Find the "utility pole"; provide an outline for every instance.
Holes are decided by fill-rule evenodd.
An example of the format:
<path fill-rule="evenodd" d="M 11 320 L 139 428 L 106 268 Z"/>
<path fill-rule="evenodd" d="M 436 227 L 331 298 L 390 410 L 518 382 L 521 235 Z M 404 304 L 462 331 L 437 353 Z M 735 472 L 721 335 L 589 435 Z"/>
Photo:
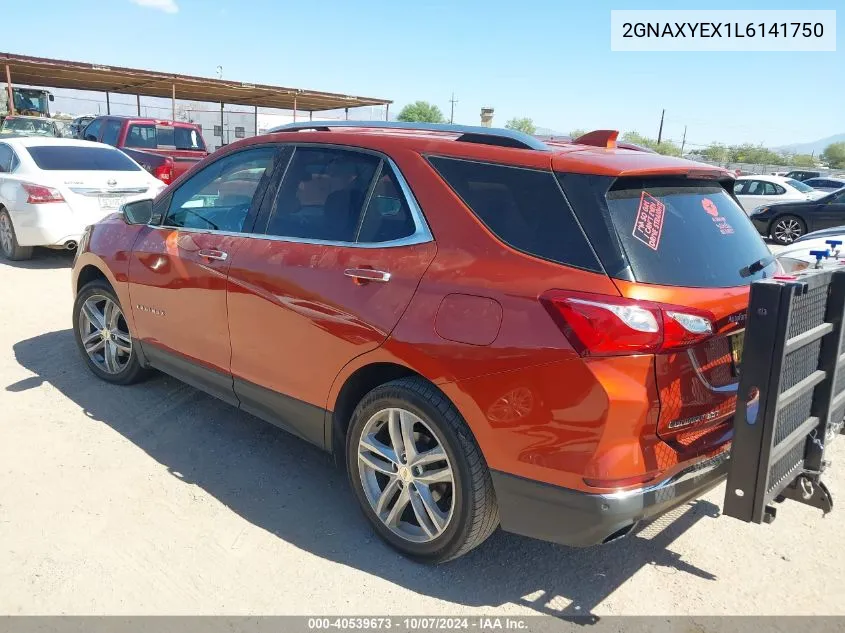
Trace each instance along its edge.
<path fill-rule="evenodd" d="M 681 155 L 683 155 L 683 150 L 684 150 L 686 134 L 687 130 L 687 126 L 685 124 L 683 137 L 680 152 L 681 150 Z"/>
<path fill-rule="evenodd" d="M 658 136 L 657 143 L 658 146 L 661 143 L 663 126 L 665 113 L 665 109 L 662 110 Z"/>
<path fill-rule="evenodd" d="M 450 120 L 450 124 L 453 124 L 454 120 L 454 110 L 455 104 L 459 101 L 455 99 L 454 92 L 453 92 L 450 100 L 451 106 Z"/>

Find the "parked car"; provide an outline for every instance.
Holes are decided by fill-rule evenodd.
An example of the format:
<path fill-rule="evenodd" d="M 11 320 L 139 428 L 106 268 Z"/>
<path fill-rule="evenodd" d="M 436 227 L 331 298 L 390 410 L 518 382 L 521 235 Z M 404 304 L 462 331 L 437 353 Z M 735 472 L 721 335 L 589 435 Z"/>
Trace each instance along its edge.
<path fill-rule="evenodd" d="M 456 558 L 483 542 L 496 528 L 575 546 L 599 544 L 623 537 L 641 520 L 659 515 L 717 485 L 726 471 L 750 282 L 778 271 L 771 253 L 731 194 L 733 178 L 723 169 L 612 145 L 616 133 L 596 134 L 588 145 L 553 147 L 518 131 L 400 123 L 369 124 L 338 122 L 288 126 L 225 146 L 152 201 L 138 201 L 92 227 L 83 238 L 72 274 L 75 297 L 73 329 L 81 356 L 95 376 L 117 385 L 136 382 L 151 368 L 161 369 L 332 452 L 345 464 L 354 496 L 378 535 L 402 553 L 431 563 Z"/>
<path fill-rule="evenodd" d="M 802 182 L 812 178 L 816 178 L 821 176 L 821 172 L 817 171 L 799 170 L 793 170 L 786 173 L 784 177 L 789 178 Z"/>
<path fill-rule="evenodd" d="M 87 125 L 96 118 L 96 115 L 84 115 L 76 118 L 71 122 L 70 127 L 71 133 L 74 138 L 82 139 L 84 130 Z"/>
<path fill-rule="evenodd" d="M 797 272 L 815 266 L 825 267 L 840 266 L 845 257 L 845 226 L 839 226 L 806 234 L 777 253 L 777 259 L 785 273 Z M 826 251 L 826 256 L 820 258 L 816 255 Z"/>
<path fill-rule="evenodd" d="M 111 115 L 94 118 L 82 132 L 85 140 L 102 142 L 121 149 L 163 182 L 168 184 L 208 155 L 200 126 L 190 123 L 134 117 L 123 117 Z"/>
<path fill-rule="evenodd" d="M 63 137 L 62 130 L 60 123 L 52 119 L 30 116 L 7 116 L 0 124 L 0 137 L 9 135 L 18 136 Z"/>
<path fill-rule="evenodd" d="M 0 254 L 8 260 L 30 259 L 34 245 L 70 249 L 75 248 L 86 226 L 117 210 L 124 202 L 152 196 L 162 189 L 163 185 L 120 151 L 97 144 L 78 140 L 35 137 L 0 138 Z"/>
<path fill-rule="evenodd" d="M 824 192 L 817 191 L 802 182 L 783 177 L 763 175 L 738 176 L 734 184 L 734 193 L 746 212 L 750 213 L 760 206 L 771 204 L 778 202 L 811 200 L 823 196 Z"/>
<path fill-rule="evenodd" d="M 772 238 L 780 244 L 790 244 L 806 233 L 845 224 L 845 190 L 840 190 L 816 199 L 767 205 L 758 208 L 749 216 L 761 235 Z"/>
<path fill-rule="evenodd" d="M 845 178 L 825 177 L 821 177 L 817 178 L 812 178 L 805 181 L 803 183 L 819 191 L 830 192 L 836 191 L 845 187 Z"/>

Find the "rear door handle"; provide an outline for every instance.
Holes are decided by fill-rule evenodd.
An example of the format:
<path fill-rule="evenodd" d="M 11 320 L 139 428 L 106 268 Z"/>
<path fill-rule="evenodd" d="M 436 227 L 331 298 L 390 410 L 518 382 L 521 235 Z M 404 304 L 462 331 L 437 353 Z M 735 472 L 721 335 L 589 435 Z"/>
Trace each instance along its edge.
<path fill-rule="evenodd" d="M 360 268 L 353 269 L 347 269 L 344 271 L 344 275 L 352 278 L 358 282 L 368 282 L 372 281 L 377 282 L 389 282 L 391 278 L 391 274 L 389 272 Z"/>
<path fill-rule="evenodd" d="M 207 249 L 202 249 L 198 251 L 199 256 L 207 259 L 223 261 L 227 259 L 228 255 L 227 253 L 219 250 Z"/>

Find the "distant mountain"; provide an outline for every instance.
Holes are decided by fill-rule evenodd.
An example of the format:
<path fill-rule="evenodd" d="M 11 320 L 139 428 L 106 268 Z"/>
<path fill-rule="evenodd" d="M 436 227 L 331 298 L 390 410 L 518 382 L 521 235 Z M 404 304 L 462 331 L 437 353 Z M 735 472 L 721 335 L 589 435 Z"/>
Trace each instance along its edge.
<path fill-rule="evenodd" d="M 817 156 L 829 145 L 834 143 L 845 142 L 845 133 L 839 134 L 807 143 L 797 143 L 776 148 L 781 151 L 786 151 L 798 154 L 809 154 L 813 153 Z"/>

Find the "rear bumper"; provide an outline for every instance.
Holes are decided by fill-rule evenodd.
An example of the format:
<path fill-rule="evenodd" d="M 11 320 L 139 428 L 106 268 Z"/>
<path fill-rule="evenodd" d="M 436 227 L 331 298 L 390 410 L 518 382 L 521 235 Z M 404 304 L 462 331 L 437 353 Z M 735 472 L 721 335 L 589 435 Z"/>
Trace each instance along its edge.
<path fill-rule="evenodd" d="M 611 537 L 642 520 L 656 517 L 689 500 L 702 495 L 726 478 L 730 452 L 726 451 L 688 467 L 662 482 L 639 489 L 610 494 L 592 494 L 551 485 L 496 471 L 491 472 L 499 507 L 501 525 L 504 530 L 518 534 L 575 547 L 583 547 L 603 543 Z"/>

